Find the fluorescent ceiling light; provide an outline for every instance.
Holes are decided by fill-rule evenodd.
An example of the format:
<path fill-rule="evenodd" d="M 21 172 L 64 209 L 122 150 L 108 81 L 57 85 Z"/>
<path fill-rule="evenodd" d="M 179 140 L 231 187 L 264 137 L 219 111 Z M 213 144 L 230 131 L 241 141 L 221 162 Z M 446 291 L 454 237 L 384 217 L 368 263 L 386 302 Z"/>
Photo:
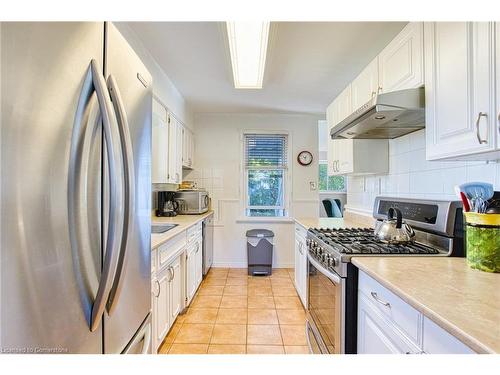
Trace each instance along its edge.
<path fill-rule="evenodd" d="M 261 89 L 262 85 L 265 66 L 270 23 L 268 22 L 227 22 L 227 29 L 235 88 L 242 89 Z"/>

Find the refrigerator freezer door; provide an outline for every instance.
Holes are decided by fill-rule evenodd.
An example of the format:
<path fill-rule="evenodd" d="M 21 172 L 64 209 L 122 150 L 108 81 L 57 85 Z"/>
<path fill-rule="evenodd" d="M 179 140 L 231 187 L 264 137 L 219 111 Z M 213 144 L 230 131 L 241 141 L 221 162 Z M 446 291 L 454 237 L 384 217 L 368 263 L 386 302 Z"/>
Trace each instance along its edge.
<path fill-rule="evenodd" d="M 101 209 L 100 202 L 101 180 L 101 132 L 95 93 L 84 98 L 82 111 L 76 114 L 79 101 L 91 60 L 95 59 L 102 67 L 104 31 L 103 23 L 3 23 L 1 45 L 2 52 L 1 71 L 1 172 L 1 348 L 5 352 L 49 352 L 102 353 L 102 329 L 91 332 L 89 328 L 92 305 L 96 296 L 101 266 Z M 68 208 L 69 162 L 73 129 L 78 125 L 82 131 L 78 135 L 79 153 L 79 169 L 75 175 L 78 181 L 73 181 L 77 187 L 73 234 L 71 238 Z"/>
<path fill-rule="evenodd" d="M 129 188 L 124 189 L 130 194 L 124 205 L 131 204 L 130 210 L 125 212 L 123 245 L 113 286 L 104 319 L 104 353 L 121 353 L 132 339 L 151 310 L 151 248 L 150 241 L 151 193 L 151 137 L 152 103 L 151 76 L 135 53 L 112 23 L 107 23 L 105 36 L 106 54 L 105 76 L 111 89 L 116 86 L 111 94 L 119 122 L 123 128 L 128 123 L 128 128 L 122 134 L 123 161 L 125 165 L 130 162 L 125 178 L 132 178 Z M 103 205 L 107 205 L 104 199 Z"/>
<path fill-rule="evenodd" d="M 139 329 L 133 338 L 122 353 L 123 354 L 152 354 L 152 329 L 151 314 L 149 314 L 145 321 Z"/>

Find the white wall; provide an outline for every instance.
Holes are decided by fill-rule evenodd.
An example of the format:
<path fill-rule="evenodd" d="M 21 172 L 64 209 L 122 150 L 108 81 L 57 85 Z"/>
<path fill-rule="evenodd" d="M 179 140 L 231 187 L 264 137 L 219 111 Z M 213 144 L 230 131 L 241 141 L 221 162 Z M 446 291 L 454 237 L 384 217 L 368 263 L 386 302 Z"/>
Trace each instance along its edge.
<path fill-rule="evenodd" d="M 153 58 L 137 36 L 126 23 L 116 22 L 114 24 L 132 47 L 145 65 L 151 74 L 153 79 L 153 92 L 161 101 L 165 105 L 173 112 L 176 117 L 188 127 L 192 129 L 193 120 L 192 115 L 185 100 L 167 75 Z"/>
<path fill-rule="evenodd" d="M 273 263 L 274 267 L 292 267 L 294 262 L 294 225 L 292 221 L 284 223 L 258 223 L 242 222 L 237 219 L 242 218 L 240 188 L 242 150 L 240 136 L 242 130 L 281 130 L 289 132 L 291 153 L 290 169 L 291 177 L 291 216 L 318 217 L 318 192 L 310 190 L 309 181 L 318 181 L 318 117 L 303 115 L 269 114 L 236 114 L 195 114 L 194 121 L 196 134 L 195 149 L 196 170 L 189 173 L 185 179 L 197 181 L 198 185 L 207 189 L 212 199 L 212 206 L 215 211 L 216 224 L 214 236 L 214 266 L 247 267 L 245 231 L 255 228 L 266 228 L 274 231 L 276 244 Z M 302 167 L 296 161 L 297 153 L 302 150 L 308 150 L 313 153 L 314 161 L 310 166 Z"/>
<path fill-rule="evenodd" d="M 425 161 L 425 129 L 393 140 L 389 141 L 389 174 L 383 176 L 361 177 L 348 177 L 348 186 L 347 207 L 350 211 L 371 213 L 375 196 L 380 195 L 399 197 L 409 197 L 425 199 L 449 199 L 458 200 L 453 190 L 455 185 L 471 181 L 483 181 L 493 183 L 496 190 L 500 190 L 500 167 L 499 163 L 442 161 Z"/>

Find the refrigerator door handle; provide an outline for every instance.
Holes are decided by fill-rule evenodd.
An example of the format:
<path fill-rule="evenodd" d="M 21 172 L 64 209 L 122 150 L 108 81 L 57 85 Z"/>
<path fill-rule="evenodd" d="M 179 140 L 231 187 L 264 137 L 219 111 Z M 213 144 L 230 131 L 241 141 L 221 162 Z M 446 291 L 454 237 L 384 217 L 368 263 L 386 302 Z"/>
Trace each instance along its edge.
<path fill-rule="evenodd" d="M 116 235 L 116 225 L 118 220 L 121 202 L 121 191 L 117 181 L 117 160 L 119 160 L 120 156 L 115 133 L 117 120 L 113 108 L 109 94 L 107 90 L 105 81 L 96 61 L 92 59 L 91 63 L 92 81 L 96 93 L 102 118 L 104 135 L 106 144 L 109 174 L 109 216 L 102 273 L 99 282 L 98 290 L 92 308 L 90 330 L 95 331 L 99 325 L 106 306 L 106 302 L 110 291 L 114 274 L 116 271 L 120 243 Z"/>
<path fill-rule="evenodd" d="M 124 216 L 120 250 L 116 272 L 107 303 L 108 314 L 111 315 L 115 307 L 123 285 L 123 273 L 126 268 L 127 254 L 127 243 L 130 231 L 133 226 L 135 199 L 135 181 L 132 142 L 126 113 L 118 86 L 114 77 L 110 75 L 107 80 L 107 83 L 113 106 L 116 114 L 121 143 L 122 159 L 124 166 Z"/>

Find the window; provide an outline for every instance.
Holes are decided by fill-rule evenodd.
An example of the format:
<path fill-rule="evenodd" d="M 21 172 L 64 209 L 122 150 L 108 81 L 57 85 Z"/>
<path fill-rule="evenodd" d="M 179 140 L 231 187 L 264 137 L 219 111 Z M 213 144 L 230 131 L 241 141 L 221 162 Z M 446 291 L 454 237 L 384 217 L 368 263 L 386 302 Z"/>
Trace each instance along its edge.
<path fill-rule="evenodd" d="M 319 187 L 319 191 L 333 191 L 346 192 L 346 182 L 344 176 L 328 176 L 328 172 L 327 161 L 319 161 L 319 181 L 318 185 Z"/>
<path fill-rule="evenodd" d="M 287 135 L 279 134 L 244 134 L 244 147 L 245 187 L 246 197 L 245 212 L 246 216 L 259 217 L 281 217 L 286 216 L 286 210 L 285 197 L 287 173 Z"/>

